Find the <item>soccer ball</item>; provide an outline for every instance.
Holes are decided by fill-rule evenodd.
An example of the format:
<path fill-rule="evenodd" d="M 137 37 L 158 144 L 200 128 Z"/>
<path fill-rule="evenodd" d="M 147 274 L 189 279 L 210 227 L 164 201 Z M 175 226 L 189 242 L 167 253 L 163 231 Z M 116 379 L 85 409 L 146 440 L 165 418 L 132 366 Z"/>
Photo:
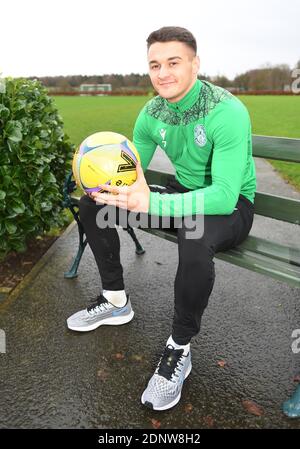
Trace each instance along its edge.
<path fill-rule="evenodd" d="M 116 186 L 121 186 L 130 185 L 136 181 L 136 164 L 141 161 L 138 152 L 132 142 L 124 136 L 120 134 L 112 132 L 98 132 L 91 135 L 84 140 L 74 154 L 72 167 L 75 180 L 78 186 L 88 193 L 102 191 L 98 184 Z"/>

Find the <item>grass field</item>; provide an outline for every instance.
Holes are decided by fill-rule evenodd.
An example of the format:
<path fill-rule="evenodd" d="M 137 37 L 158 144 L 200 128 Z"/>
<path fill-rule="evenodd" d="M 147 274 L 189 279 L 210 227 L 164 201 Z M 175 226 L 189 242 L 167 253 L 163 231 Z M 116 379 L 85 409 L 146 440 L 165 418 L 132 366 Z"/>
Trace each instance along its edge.
<path fill-rule="evenodd" d="M 134 123 L 140 110 L 149 98 L 145 97 L 104 97 L 55 97 L 55 102 L 64 121 L 66 133 L 70 136 L 72 142 L 77 145 L 88 135 L 98 131 L 112 131 L 121 133 L 131 139 Z M 247 106 L 251 117 L 253 134 L 300 138 L 300 97 L 290 96 L 240 96 L 241 101 Z M 272 161 L 273 165 L 282 175 L 286 179 L 300 191 L 300 164 L 278 162 Z"/>
<path fill-rule="evenodd" d="M 66 132 L 70 137 L 72 142 L 77 145 L 86 137 L 94 132 L 103 131 L 113 131 L 123 134 L 131 140 L 134 123 L 140 110 L 149 98 L 144 96 L 92 97 L 54 97 L 59 111 L 63 118 Z"/>

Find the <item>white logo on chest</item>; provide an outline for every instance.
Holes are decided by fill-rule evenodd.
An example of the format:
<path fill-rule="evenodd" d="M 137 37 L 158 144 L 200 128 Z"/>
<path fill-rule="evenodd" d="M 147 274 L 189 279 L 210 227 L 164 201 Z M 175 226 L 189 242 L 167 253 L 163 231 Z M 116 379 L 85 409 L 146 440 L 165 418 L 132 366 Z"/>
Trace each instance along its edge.
<path fill-rule="evenodd" d="M 196 144 L 200 147 L 204 147 L 207 142 L 207 138 L 204 125 L 199 124 L 195 126 L 194 131 L 194 140 Z"/>
<path fill-rule="evenodd" d="M 166 147 L 166 143 L 167 143 L 165 139 L 166 135 L 166 129 L 161 129 L 159 132 L 162 138 L 162 144 L 164 148 Z"/>

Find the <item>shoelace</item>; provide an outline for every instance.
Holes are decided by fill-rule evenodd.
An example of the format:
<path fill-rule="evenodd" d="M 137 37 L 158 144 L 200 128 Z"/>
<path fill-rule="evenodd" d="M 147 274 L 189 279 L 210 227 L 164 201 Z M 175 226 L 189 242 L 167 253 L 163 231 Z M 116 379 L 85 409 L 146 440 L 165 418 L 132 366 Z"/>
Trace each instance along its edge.
<path fill-rule="evenodd" d="M 158 366 L 157 373 L 165 378 L 170 381 L 175 382 L 175 380 L 172 380 L 172 376 L 179 377 L 175 370 L 181 371 L 179 365 L 183 366 L 184 365 L 181 360 L 183 356 L 183 349 L 175 349 L 171 346 L 168 345 L 165 349 L 162 356 Z"/>
<path fill-rule="evenodd" d="M 106 307 L 110 304 L 108 302 L 106 299 L 103 295 L 101 295 L 97 297 L 96 300 L 91 301 L 91 303 L 87 308 L 87 312 L 92 315 L 96 312 L 99 311 L 101 312 L 109 309 Z"/>

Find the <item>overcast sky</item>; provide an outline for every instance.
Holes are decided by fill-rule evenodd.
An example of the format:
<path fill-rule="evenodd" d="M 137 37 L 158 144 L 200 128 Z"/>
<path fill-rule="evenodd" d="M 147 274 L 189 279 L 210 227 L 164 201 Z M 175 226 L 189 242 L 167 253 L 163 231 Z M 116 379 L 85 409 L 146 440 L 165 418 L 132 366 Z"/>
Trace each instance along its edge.
<path fill-rule="evenodd" d="M 300 58 L 300 0 L 247 0 L 243 1 L 231 0 L 126 0 L 86 0 L 82 1 L 74 0 L 24 0 L 4 0 L 0 6 L 0 72 L 5 76 L 30 76 L 119 73 L 146 73 L 148 69 L 146 55 L 146 39 L 150 32 L 161 27 L 174 25 L 188 28 L 196 37 L 198 44 L 198 52 L 201 62 L 200 72 L 211 76 L 223 74 L 230 78 L 249 69 L 263 66 L 267 63 L 274 64 L 286 63 L 293 67 Z"/>

